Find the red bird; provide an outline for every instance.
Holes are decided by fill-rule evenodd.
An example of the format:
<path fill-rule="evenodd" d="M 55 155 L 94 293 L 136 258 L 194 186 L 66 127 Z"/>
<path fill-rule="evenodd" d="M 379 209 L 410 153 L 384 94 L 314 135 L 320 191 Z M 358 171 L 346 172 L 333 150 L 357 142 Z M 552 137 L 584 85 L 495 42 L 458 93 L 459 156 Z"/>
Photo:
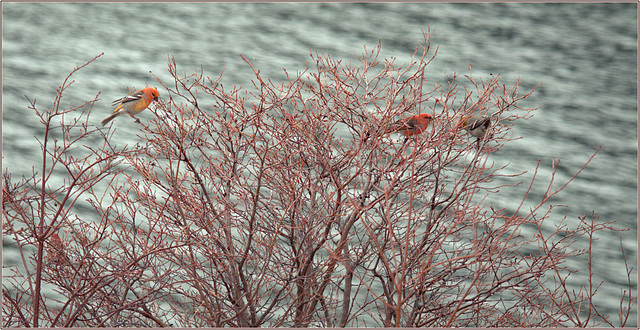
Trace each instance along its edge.
<path fill-rule="evenodd" d="M 414 135 L 420 134 L 426 130 L 433 119 L 433 117 L 429 114 L 418 114 L 400 120 L 395 122 L 388 125 L 385 130 L 385 134 L 397 132 L 404 134 L 407 137 Z"/>

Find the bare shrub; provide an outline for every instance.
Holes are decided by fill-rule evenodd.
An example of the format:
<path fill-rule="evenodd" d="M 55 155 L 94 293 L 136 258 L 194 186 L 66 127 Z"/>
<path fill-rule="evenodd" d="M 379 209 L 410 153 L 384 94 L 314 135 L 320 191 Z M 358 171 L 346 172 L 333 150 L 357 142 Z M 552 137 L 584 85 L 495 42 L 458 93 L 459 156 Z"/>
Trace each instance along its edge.
<path fill-rule="evenodd" d="M 408 64 L 378 58 L 380 47 L 365 51 L 355 66 L 322 54 L 311 54 L 316 66 L 291 75 L 282 83 L 273 83 L 247 60 L 255 75 L 250 88 L 227 87 L 200 72 L 180 76 L 174 59 L 169 60 L 170 83 L 158 79 L 161 101 L 152 111 L 156 118 L 140 125 L 139 144 L 117 149 L 109 143 L 117 125 L 134 125 L 119 119 L 109 128 L 95 128 L 88 117 L 96 98 L 80 106 L 63 109 L 60 102 L 71 75 L 62 84 L 52 110 L 40 111 L 34 100 L 29 104 L 46 126 L 42 145 L 42 166 L 31 177 L 17 180 L 3 173 L 3 236 L 20 252 L 22 264 L 5 267 L 3 286 L 3 327 L 225 327 L 310 327 L 381 326 L 390 327 L 495 327 L 624 326 L 636 300 L 630 286 L 621 298 L 620 320 L 614 321 L 601 314 L 591 301 L 599 284 L 593 283 L 589 264 L 589 285 L 576 292 L 566 284 L 573 271 L 564 261 L 592 252 L 572 247 L 576 239 L 592 239 L 596 232 L 614 230 L 611 223 L 597 222 L 597 216 L 580 218 L 577 225 L 557 224 L 555 233 L 544 232 L 543 225 L 555 219 L 547 199 L 565 188 L 553 189 L 532 209 L 495 209 L 491 202 L 504 186 L 496 179 L 507 177 L 515 185 L 521 183 L 492 162 L 491 155 L 514 138 L 510 127 L 536 110 L 517 105 L 534 93 L 500 83 L 500 75 L 486 80 L 467 75 L 450 77 L 447 85 L 427 82 L 424 72 L 435 55 L 427 34 Z M 383 133 L 386 125 L 401 117 L 427 112 L 437 118 L 425 133 L 408 138 Z M 490 134 L 482 141 L 455 127 L 463 116 L 475 113 L 492 115 Z M 85 201 L 96 217 L 81 220 L 73 210 Z M 80 112 L 73 121 L 64 122 L 64 114 Z M 43 285 L 60 296 L 44 296 Z M 51 183 L 59 175 L 65 183 Z"/>

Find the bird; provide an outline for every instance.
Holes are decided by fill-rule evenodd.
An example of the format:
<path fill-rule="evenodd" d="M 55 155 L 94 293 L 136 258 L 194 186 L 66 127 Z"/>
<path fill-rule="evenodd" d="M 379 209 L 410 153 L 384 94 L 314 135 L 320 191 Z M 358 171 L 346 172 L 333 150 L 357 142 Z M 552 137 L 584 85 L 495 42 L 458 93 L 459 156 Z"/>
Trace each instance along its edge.
<path fill-rule="evenodd" d="M 119 104 L 118 106 L 111 115 L 102 121 L 102 125 L 104 126 L 116 117 L 126 113 L 133 118 L 138 123 L 141 121 L 133 116 L 139 113 L 145 109 L 154 101 L 158 101 L 159 93 L 155 87 L 146 87 L 146 88 L 133 92 L 121 98 L 114 101 L 113 105 Z"/>
<path fill-rule="evenodd" d="M 491 120 L 489 116 L 469 115 L 470 116 L 463 117 L 461 121 L 458 126 L 459 128 L 463 128 L 469 132 L 473 136 L 479 139 L 483 139 L 486 135 L 491 124 Z"/>
<path fill-rule="evenodd" d="M 418 114 L 397 121 L 386 126 L 384 133 L 386 134 L 391 133 L 398 132 L 403 134 L 407 137 L 415 135 L 420 134 L 426 130 L 433 119 L 433 117 L 429 114 Z"/>

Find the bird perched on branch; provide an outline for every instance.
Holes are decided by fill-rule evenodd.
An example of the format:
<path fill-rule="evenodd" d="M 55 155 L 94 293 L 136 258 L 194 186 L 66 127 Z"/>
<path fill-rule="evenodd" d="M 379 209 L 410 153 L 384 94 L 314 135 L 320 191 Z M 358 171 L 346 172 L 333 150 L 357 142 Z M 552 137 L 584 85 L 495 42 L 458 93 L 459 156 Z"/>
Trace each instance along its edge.
<path fill-rule="evenodd" d="M 145 109 L 154 101 L 158 101 L 159 93 L 157 89 L 153 87 L 147 87 L 145 88 L 131 93 L 121 98 L 114 101 L 113 105 L 119 104 L 118 106 L 111 115 L 102 121 L 103 126 L 119 115 L 126 114 L 134 118 L 137 123 L 139 123 L 139 119 L 133 117 Z"/>
<path fill-rule="evenodd" d="M 386 127 L 384 132 L 385 134 L 397 132 L 404 134 L 407 137 L 414 135 L 420 134 L 426 130 L 433 119 L 433 117 L 429 114 L 418 114 L 400 120 L 390 124 Z"/>
<path fill-rule="evenodd" d="M 481 139 L 485 137 L 491 124 L 491 119 L 487 116 L 471 115 L 462 118 L 461 122 L 458 124 L 458 128 L 463 128 L 469 132 L 473 136 L 479 139 Z"/>

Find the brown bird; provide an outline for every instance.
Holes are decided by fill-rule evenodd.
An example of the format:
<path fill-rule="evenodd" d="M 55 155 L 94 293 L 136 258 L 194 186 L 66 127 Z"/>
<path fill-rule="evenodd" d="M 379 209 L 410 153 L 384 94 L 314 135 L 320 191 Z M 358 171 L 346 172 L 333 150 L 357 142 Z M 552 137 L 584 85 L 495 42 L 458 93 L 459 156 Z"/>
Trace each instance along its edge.
<path fill-rule="evenodd" d="M 473 136 L 479 139 L 481 139 L 485 137 L 491 124 L 491 120 L 490 117 L 486 116 L 471 115 L 469 116 L 463 117 L 461 122 L 459 123 L 458 128 L 463 128 L 469 132 Z"/>
<path fill-rule="evenodd" d="M 429 114 L 418 114 L 400 120 L 390 124 L 386 127 L 384 132 L 385 134 L 397 132 L 404 134 L 407 137 L 414 135 L 420 134 L 426 130 L 433 119 L 433 117 Z"/>

